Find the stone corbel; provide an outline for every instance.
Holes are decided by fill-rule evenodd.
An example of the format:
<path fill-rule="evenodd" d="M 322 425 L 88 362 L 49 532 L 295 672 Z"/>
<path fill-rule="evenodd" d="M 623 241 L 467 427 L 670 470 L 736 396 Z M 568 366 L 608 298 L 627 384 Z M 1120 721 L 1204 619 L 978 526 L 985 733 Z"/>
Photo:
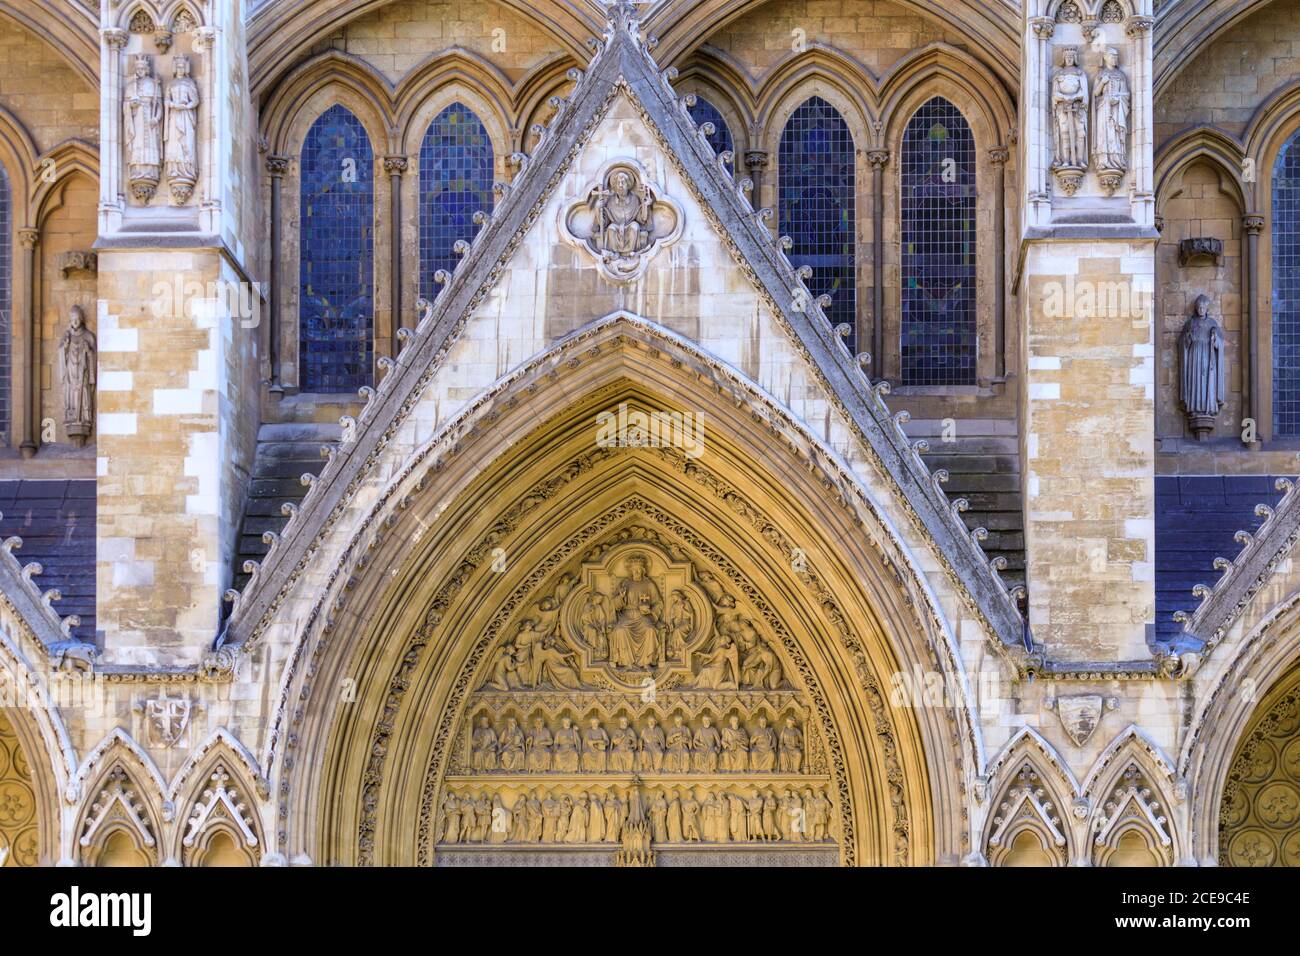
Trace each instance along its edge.
<path fill-rule="evenodd" d="M 1179 244 L 1179 264 L 1181 268 L 1193 263 L 1209 263 L 1217 266 L 1222 260 L 1223 254 L 1223 243 L 1221 239 L 1209 237 L 1195 237 L 1181 240 Z"/>
<path fill-rule="evenodd" d="M 92 275 L 97 274 L 97 253 L 92 251 L 75 250 L 65 252 L 60 255 L 58 269 L 65 280 L 74 272 L 80 272 Z"/>

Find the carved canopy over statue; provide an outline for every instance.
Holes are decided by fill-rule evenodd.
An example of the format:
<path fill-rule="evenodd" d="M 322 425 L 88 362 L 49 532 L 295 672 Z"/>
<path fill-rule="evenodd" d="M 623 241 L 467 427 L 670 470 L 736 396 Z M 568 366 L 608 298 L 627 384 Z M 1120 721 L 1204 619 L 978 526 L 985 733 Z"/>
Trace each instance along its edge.
<path fill-rule="evenodd" d="M 583 200 L 562 210 L 560 228 L 565 238 L 595 258 L 603 275 L 616 283 L 633 281 L 643 274 L 653 254 L 661 247 L 673 243 L 682 234 L 683 216 L 680 205 L 660 193 L 650 182 L 645 170 L 632 159 L 621 159 L 606 165 L 597 182 L 586 190 Z"/>

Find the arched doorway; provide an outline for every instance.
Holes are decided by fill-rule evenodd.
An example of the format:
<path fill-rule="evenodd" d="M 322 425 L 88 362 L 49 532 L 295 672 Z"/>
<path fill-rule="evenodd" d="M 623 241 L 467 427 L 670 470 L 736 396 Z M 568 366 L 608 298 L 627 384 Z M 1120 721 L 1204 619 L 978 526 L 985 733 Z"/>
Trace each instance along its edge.
<path fill-rule="evenodd" d="M 544 358 L 472 409 L 484 422 L 451 427 L 454 445 L 431 445 L 392 473 L 411 477 L 393 491 L 391 511 L 377 507 L 312 619 L 285 699 L 303 701 L 285 713 L 287 850 L 323 863 L 757 863 L 918 864 L 967 853 L 960 776 L 971 738 L 962 708 L 895 707 L 887 698 L 891 674 L 945 668 L 946 631 L 933 597 L 870 500 L 798 425 L 652 327 L 617 320 Z M 636 428 L 679 430 L 668 442 L 635 440 Z M 705 440 L 683 434 L 689 414 L 703 417 Z"/>
<path fill-rule="evenodd" d="M 1300 666 L 1293 666 L 1261 702 L 1249 728 L 1235 752 L 1220 805 L 1219 820 L 1219 864 L 1227 866 L 1300 866 Z"/>

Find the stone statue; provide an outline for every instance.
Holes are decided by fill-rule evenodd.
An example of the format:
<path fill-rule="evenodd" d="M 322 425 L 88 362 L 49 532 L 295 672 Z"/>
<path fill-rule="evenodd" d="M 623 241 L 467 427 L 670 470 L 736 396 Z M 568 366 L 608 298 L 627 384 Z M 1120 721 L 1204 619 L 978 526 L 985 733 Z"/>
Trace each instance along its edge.
<path fill-rule="evenodd" d="M 582 770 L 587 773 L 602 773 L 606 771 L 610 739 L 608 733 L 604 730 L 597 717 L 591 717 L 588 729 L 583 736 Z"/>
<path fill-rule="evenodd" d="M 649 816 L 651 823 L 651 831 L 655 842 L 659 843 L 668 842 L 667 820 L 668 816 L 668 803 L 662 791 L 657 791 L 649 804 Z"/>
<path fill-rule="evenodd" d="M 751 622 L 745 620 L 741 625 L 739 631 L 739 641 L 742 654 L 741 659 L 740 686 L 746 688 L 777 690 L 783 681 L 783 671 L 776 655 L 765 641 L 758 636 Z"/>
<path fill-rule="evenodd" d="M 540 843 L 543 837 L 544 819 L 542 802 L 533 794 L 528 797 L 525 811 L 527 820 L 525 840 L 530 843 Z"/>
<path fill-rule="evenodd" d="M 667 644 L 667 658 L 674 660 L 684 660 L 686 649 L 695 633 L 695 613 L 684 591 L 675 588 L 670 596 L 667 619 L 669 628 L 669 634 Z"/>
<path fill-rule="evenodd" d="M 167 86 L 165 110 L 166 124 L 165 147 L 165 166 L 174 204 L 180 205 L 188 201 L 197 181 L 197 137 L 199 94 L 197 85 L 191 76 L 190 57 L 179 55 L 173 58 L 174 80 Z"/>
<path fill-rule="evenodd" d="M 612 772 L 621 773 L 629 773 L 634 770 L 637 742 L 636 731 L 630 727 L 627 716 L 621 716 L 619 720 L 619 725 L 613 732 L 611 736 L 611 749 L 609 759 L 609 768 Z"/>
<path fill-rule="evenodd" d="M 746 772 L 749 768 L 749 736 L 746 729 L 739 724 L 739 718 L 734 714 L 730 716 L 728 726 L 722 730 L 722 771 L 727 772 Z"/>
<path fill-rule="evenodd" d="M 684 725 L 682 716 L 678 714 L 673 717 L 673 725 L 667 733 L 667 749 L 664 766 L 664 770 L 669 773 L 686 773 L 690 771 L 691 731 L 689 727 Z"/>
<path fill-rule="evenodd" d="M 775 732 L 768 724 L 766 716 L 760 715 L 758 719 L 758 726 L 751 735 L 750 744 L 750 769 L 759 772 L 771 772 L 776 769 L 777 739 Z"/>
<path fill-rule="evenodd" d="M 1089 88 L 1086 75 L 1077 62 L 1078 54 L 1077 48 L 1070 46 L 1062 50 L 1062 65 L 1051 77 L 1051 106 L 1053 117 L 1053 170 L 1081 171 L 1087 166 Z"/>
<path fill-rule="evenodd" d="M 495 771 L 498 765 L 497 736 L 495 730 L 491 727 L 487 716 L 480 716 L 477 728 L 473 731 L 471 743 L 471 768 L 477 771 Z"/>
<path fill-rule="evenodd" d="M 700 820 L 699 822 L 700 805 L 691 792 L 687 791 L 680 801 L 681 809 L 681 816 L 682 838 L 684 842 L 697 842 L 701 840 Z"/>
<path fill-rule="evenodd" d="M 507 718 L 506 727 L 499 738 L 499 765 L 501 770 L 507 772 L 522 772 L 525 768 L 525 738 L 515 719 Z"/>
<path fill-rule="evenodd" d="M 511 811 L 507 808 L 501 795 L 497 794 L 493 798 L 491 806 L 490 832 L 488 836 L 488 842 L 495 844 L 501 844 L 506 842 L 510 834 L 512 823 Z"/>
<path fill-rule="evenodd" d="M 712 690 L 735 689 L 738 685 L 740 673 L 739 649 L 730 634 L 721 631 L 717 636 L 713 649 L 701 657 L 701 664 L 696 683 L 699 688 Z"/>
<path fill-rule="evenodd" d="M 802 770 L 803 756 L 803 736 L 794 717 L 787 717 L 786 726 L 781 732 L 780 739 L 779 766 L 782 773 L 798 773 Z"/>
<path fill-rule="evenodd" d="M 139 202 L 146 203 L 153 198 L 160 179 L 162 164 L 162 147 L 163 93 L 160 81 L 153 75 L 152 62 L 149 56 L 142 54 L 136 57 L 134 77 L 125 85 L 123 111 L 127 174 L 132 193 Z"/>
<path fill-rule="evenodd" d="M 588 830 L 587 837 L 588 842 L 597 843 L 604 841 L 605 825 L 604 806 L 597 793 L 593 791 L 589 796 Z"/>
<path fill-rule="evenodd" d="M 1093 140 L 1093 162 L 1106 193 L 1114 193 L 1128 167 L 1128 141 L 1130 118 L 1131 92 L 1127 77 L 1118 67 L 1118 50 L 1108 47 L 1103 55 L 1103 67 L 1095 77 L 1092 91 L 1094 107 Z"/>
<path fill-rule="evenodd" d="M 694 768 L 697 773 L 713 773 L 717 771 L 719 753 L 721 744 L 721 736 L 717 728 L 712 726 L 711 718 L 706 714 L 701 719 L 701 727 L 694 732 L 693 746 Z"/>
<path fill-rule="evenodd" d="M 533 724 L 533 729 L 528 736 L 527 747 L 527 768 L 530 773 L 548 772 L 551 768 L 551 751 L 553 740 L 552 734 L 541 717 L 535 717 Z"/>
<path fill-rule="evenodd" d="M 605 842 L 610 843 L 617 843 L 621 842 L 626 806 L 619 796 L 615 794 L 607 798 L 604 805 L 605 821 Z"/>
<path fill-rule="evenodd" d="M 663 729 L 659 727 L 655 718 L 651 715 L 647 720 L 647 725 L 640 738 L 640 750 L 638 760 L 638 771 L 659 773 L 663 768 L 665 745 L 665 737 Z"/>
<path fill-rule="evenodd" d="M 96 376 L 96 340 L 94 334 L 85 326 L 84 311 L 78 304 L 70 309 L 70 324 L 59 343 L 59 367 L 63 397 L 65 431 L 71 441 L 78 447 L 84 446 L 93 429 Z"/>
<path fill-rule="evenodd" d="M 634 272 L 639 264 L 640 256 L 648 247 L 653 237 L 652 209 L 654 200 L 649 184 L 638 181 L 630 169 L 618 167 L 611 171 L 602 185 L 595 188 L 588 197 L 588 202 L 595 212 L 595 234 L 593 238 L 607 267 L 617 274 Z"/>
<path fill-rule="evenodd" d="M 449 793 L 444 797 L 442 806 L 444 817 L 444 830 L 443 843 L 455 843 L 459 841 L 461 829 L 461 818 L 460 803 L 454 794 Z"/>
<path fill-rule="evenodd" d="M 606 596 L 599 593 L 593 593 L 586 599 L 579 620 L 579 626 L 584 640 L 593 650 L 593 657 L 597 660 L 608 660 L 609 652 L 608 635 L 609 619 L 606 607 Z"/>
<path fill-rule="evenodd" d="M 565 773 L 577 773 L 579 764 L 579 731 L 573 726 L 570 718 L 566 716 L 561 721 L 561 726 L 554 734 L 553 768 L 556 772 Z"/>
<path fill-rule="evenodd" d="M 1213 429 L 1216 416 L 1226 400 L 1226 361 L 1223 332 L 1219 323 L 1209 312 L 1211 302 L 1208 296 L 1202 294 L 1195 299 L 1192 315 L 1185 324 L 1180 337 L 1181 351 L 1181 379 L 1180 398 L 1188 418 L 1189 428 L 1198 440 L 1203 440 Z"/>
<path fill-rule="evenodd" d="M 616 667 L 651 668 L 662 659 L 662 620 L 663 606 L 658 587 L 650 577 L 647 558 L 635 553 L 626 559 L 627 576 L 619 580 L 612 602 L 612 610 L 617 615 L 609 634 L 610 660 Z"/>

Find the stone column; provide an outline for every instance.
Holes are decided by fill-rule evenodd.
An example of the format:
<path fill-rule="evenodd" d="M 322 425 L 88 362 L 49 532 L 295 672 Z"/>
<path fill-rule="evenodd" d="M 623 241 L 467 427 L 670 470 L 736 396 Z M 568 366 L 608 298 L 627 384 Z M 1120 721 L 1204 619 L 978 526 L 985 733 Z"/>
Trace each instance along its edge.
<path fill-rule="evenodd" d="M 1154 18 L 1149 16 L 1134 16 L 1125 20 L 1125 33 L 1130 41 L 1129 73 L 1132 86 L 1130 198 L 1133 221 L 1142 226 L 1153 226 L 1155 213 L 1153 145 L 1153 101 L 1152 78 L 1153 45 L 1152 38 Z"/>
<path fill-rule="evenodd" d="M 1245 392 L 1245 416 L 1254 420 L 1257 440 L 1249 444 L 1252 450 L 1259 450 L 1262 446 L 1261 438 L 1272 438 L 1272 421 L 1265 423 L 1260 420 L 1261 382 L 1259 359 L 1261 350 L 1258 300 L 1259 278 L 1259 238 L 1265 226 L 1265 216 L 1250 213 L 1241 217 L 1245 243 L 1242 270 L 1242 293 L 1246 308 L 1246 328 L 1243 335 L 1243 346 L 1247 351 L 1247 381 L 1242 385 Z"/>
<path fill-rule="evenodd" d="M 387 156 L 384 160 L 384 167 L 390 177 L 391 211 L 390 237 L 391 255 L 390 295 L 393 320 L 390 337 L 396 351 L 396 332 L 398 328 L 414 326 L 414 322 L 409 321 L 402 305 L 402 199 L 401 195 L 402 177 L 409 167 L 407 156 Z"/>
<path fill-rule="evenodd" d="M 1009 158 L 1009 149 L 1002 144 L 989 148 L 988 154 L 994 169 L 995 196 L 994 209 L 995 218 L 994 227 L 994 261 L 995 380 L 1005 381 L 1006 375 L 1006 271 L 1005 267 L 1006 253 L 1006 203 L 1005 198 L 1006 176 L 1006 164 Z"/>
<path fill-rule="evenodd" d="M 760 149 L 751 149 L 744 152 L 744 162 L 745 168 L 753 184 L 753 204 L 755 208 L 762 208 L 763 173 L 768 168 L 770 157 L 768 151 Z"/>
<path fill-rule="evenodd" d="M 102 29 L 101 34 L 101 103 L 100 126 L 101 132 L 99 178 L 100 183 L 99 228 L 101 234 L 115 232 L 120 228 L 124 204 L 122 184 L 123 165 L 122 148 L 122 53 L 129 39 L 127 31 L 120 29 Z"/>
<path fill-rule="evenodd" d="M 222 40 L 222 32 L 214 27 L 201 27 L 194 31 L 193 50 L 203 61 L 199 135 L 202 143 L 199 153 L 199 182 L 196 192 L 200 209 L 200 230 L 209 234 L 220 234 L 222 230 L 222 191 L 223 177 L 229 174 L 221 158 L 221 144 L 230 142 L 229 111 L 223 106 L 229 77 L 221 75 L 227 69 Z M 206 135 L 201 124 L 206 115 Z"/>
<path fill-rule="evenodd" d="M 1050 133 L 1047 121 L 1048 105 L 1048 83 L 1052 66 L 1051 42 L 1056 24 L 1050 17 L 1030 17 L 1027 22 L 1023 43 L 1025 67 L 1022 79 L 1022 94 L 1027 103 L 1023 112 L 1025 129 L 1021 138 L 1023 154 L 1023 181 L 1027 191 L 1023 217 L 1026 228 L 1048 225 L 1051 216 L 1050 157 Z"/>
<path fill-rule="evenodd" d="M 884 335 L 885 315 L 884 282 L 885 271 L 884 264 L 884 168 L 890 157 L 889 151 L 884 149 L 872 149 L 866 154 L 872 169 L 872 207 L 873 232 L 872 277 L 873 289 L 872 296 L 873 324 L 871 376 L 876 379 L 884 379 Z"/>
<path fill-rule="evenodd" d="M 270 273 L 268 339 L 268 356 L 271 372 L 269 390 L 277 396 L 283 393 L 280 363 L 281 308 L 282 258 L 282 193 L 283 181 L 290 164 L 289 158 L 281 156 L 269 156 L 266 161 L 271 186 Z"/>
<path fill-rule="evenodd" d="M 35 229 L 25 228 L 18 231 L 23 252 L 22 269 L 20 282 L 24 297 L 24 311 L 23 324 L 26 346 L 23 362 L 25 387 L 19 411 L 22 423 L 21 455 L 25 458 L 32 458 L 39 449 L 40 386 L 39 367 L 39 347 L 40 331 L 37 316 L 37 300 L 39 291 L 36 272 L 36 252 L 41 234 Z"/>

